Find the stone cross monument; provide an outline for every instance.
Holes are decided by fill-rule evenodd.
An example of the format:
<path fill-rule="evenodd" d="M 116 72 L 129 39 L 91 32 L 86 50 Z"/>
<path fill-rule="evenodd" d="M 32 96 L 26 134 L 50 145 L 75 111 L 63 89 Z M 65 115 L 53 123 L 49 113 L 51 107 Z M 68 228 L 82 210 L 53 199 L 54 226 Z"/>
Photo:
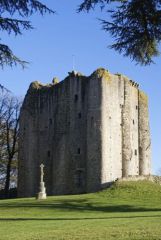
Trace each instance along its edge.
<path fill-rule="evenodd" d="M 42 163 L 40 166 L 40 183 L 39 192 L 37 196 L 37 199 L 46 199 L 46 191 L 45 184 L 43 179 L 44 175 L 44 166 Z"/>

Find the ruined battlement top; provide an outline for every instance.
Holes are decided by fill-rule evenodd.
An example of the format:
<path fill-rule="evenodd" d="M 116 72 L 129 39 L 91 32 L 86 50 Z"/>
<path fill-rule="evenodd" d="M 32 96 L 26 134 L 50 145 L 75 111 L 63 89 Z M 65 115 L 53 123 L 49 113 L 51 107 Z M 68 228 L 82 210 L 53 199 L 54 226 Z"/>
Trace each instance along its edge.
<path fill-rule="evenodd" d="M 107 70 L 103 68 L 99 68 L 93 72 L 90 76 L 86 76 L 79 72 L 74 71 L 70 72 L 68 72 L 68 75 L 64 80 L 59 82 L 58 78 L 53 78 L 52 83 L 46 84 L 42 84 L 41 82 L 37 81 L 31 83 L 29 89 L 30 92 L 37 90 L 46 90 L 53 87 L 58 84 L 60 85 L 61 84 L 65 81 L 70 78 L 79 78 L 77 77 L 84 79 L 90 79 L 94 78 L 101 79 L 105 79 L 109 82 L 113 80 L 111 79 L 115 76 L 117 76 L 120 80 L 123 79 L 127 81 L 131 84 L 131 86 L 138 88 L 139 86 L 140 85 L 126 77 L 125 75 L 119 73 L 113 74 L 112 74 Z"/>

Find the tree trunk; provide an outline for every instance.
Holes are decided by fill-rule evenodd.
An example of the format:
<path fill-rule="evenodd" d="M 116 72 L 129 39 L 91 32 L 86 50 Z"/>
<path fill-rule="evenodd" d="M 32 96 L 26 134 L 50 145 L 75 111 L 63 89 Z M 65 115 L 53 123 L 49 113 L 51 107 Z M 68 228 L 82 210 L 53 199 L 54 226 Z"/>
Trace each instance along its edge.
<path fill-rule="evenodd" d="M 9 198 L 9 194 L 10 182 L 10 176 L 11 168 L 12 158 L 9 158 L 7 166 L 6 176 L 5 187 L 5 198 Z"/>

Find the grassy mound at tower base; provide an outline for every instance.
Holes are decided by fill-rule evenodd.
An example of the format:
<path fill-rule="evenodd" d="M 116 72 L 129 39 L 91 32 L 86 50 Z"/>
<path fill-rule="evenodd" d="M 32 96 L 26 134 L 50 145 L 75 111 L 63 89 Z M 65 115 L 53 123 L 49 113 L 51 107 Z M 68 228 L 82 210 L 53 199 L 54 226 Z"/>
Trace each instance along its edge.
<path fill-rule="evenodd" d="M 110 188 L 96 193 L 79 195 L 61 196 L 48 197 L 47 200 L 39 201 L 32 198 L 8 200 L 0 200 L 0 240 L 74 240 L 78 240 L 82 239 L 93 240 L 99 240 L 103 239 L 114 240 L 157 240 L 161 239 L 161 185 L 147 181 L 140 181 L 138 182 L 117 182 Z"/>

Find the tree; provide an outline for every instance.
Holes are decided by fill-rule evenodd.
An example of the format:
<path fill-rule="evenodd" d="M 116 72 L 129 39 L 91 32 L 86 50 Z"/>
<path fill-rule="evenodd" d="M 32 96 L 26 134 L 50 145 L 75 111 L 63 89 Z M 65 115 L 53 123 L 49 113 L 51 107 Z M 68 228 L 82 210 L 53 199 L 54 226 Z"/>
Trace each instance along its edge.
<path fill-rule="evenodd" d="M 46 13 L 54 13 L 54 11 L 50 9 L 39 1 L 35 0 L 0 0 L 0 30 L 3 31 L 7 32 L 9 34 L 21 35 L 22 34 L 22 30 L 27 30 L 32 29 L 32 26 L 30 22 L 31 21 L 23 20 L 24 18 L 26 19 L 36 12 L 41 13 L 39 14 L 44 15 Z M 0 64 L 2 68 L 6 65 L 10 65 L 11 66 L 19 64 L 23 66 L 23 68 L 26 62 L 21 60 L 16 56 L 14 54 L 10 48 L 6 45 L 1 43 L 0 46 Z M 19 19 L 17 19 L 17 16 L 19 16 Z M 16 16 L 16 18 L 13 17 Z"/>
<path fill-rule="evenodd" d="M 96 5 L 98 5 L 107 12 L 108 20 L 101 20 L 103 28 L 106 32 L 110 33 L 114 39 L 114 43 L 110 47 L 126 56 L 130 57 L 133 60 L 142 65 L 147 65 L 153 62 L 152 58 L 159 55 L 159 44 L 161 40 L 161 0 L 84 0 L 82 4 L 79 7 L 78 11 L 89 11 L 95 8 Z M 113 10 L 110 9 L 111 6 L 113 6 Z"/>
<path fill-rule="evenodd" d="M 18 143 L 19 121 L 19 114 L 21 103 L 17 98 L 13 96 L 9 93 L 5 91 L 1 90 L 0 99 L 0 184 L 2 189 L 2 186 L 5 190 L 5 197 L 9 197 L 9 192 L 10 186 L 16 186 L 17 176 L 17 162 L 18 156 L 17 158 L 18 150 Z"/>

